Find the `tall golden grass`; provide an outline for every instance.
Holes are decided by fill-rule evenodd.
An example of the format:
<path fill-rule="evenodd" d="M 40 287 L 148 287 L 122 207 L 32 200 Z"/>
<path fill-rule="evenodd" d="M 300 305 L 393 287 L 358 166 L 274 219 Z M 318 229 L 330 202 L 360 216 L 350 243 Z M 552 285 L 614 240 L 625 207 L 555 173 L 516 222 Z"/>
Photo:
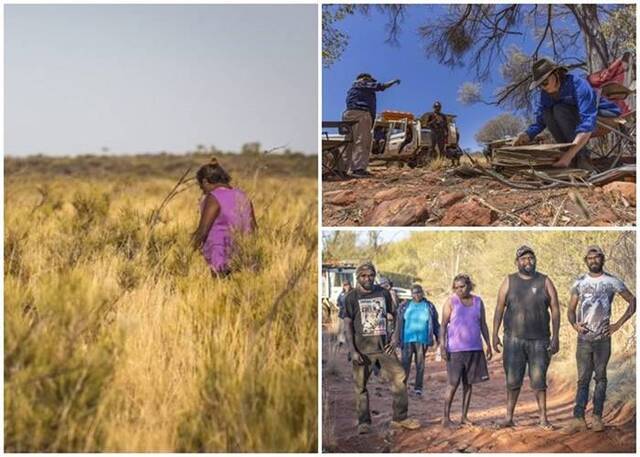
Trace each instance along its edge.
<path fill-rule="evenodd" d="M 189 237 L 197 224 L 199 191 L 196 185 L 177 195 L 162 212 L 158 224 L 150 225 L 150 216 L 173 185 L 179 173 L 150 177 L 125 171 L 89 178 L 31 173 L 23 168 L 19 175 L 5 177 L 5 450 L 21 452 L 44 451 L 208 451 L 301 452 L 317 450 L 317 400 L 316 179 L 303 173 L 269 175 L 268 168 L 257 168 L 247 162 L 246 172 L 234 174 L 234 184 L 247 192 L 254 203 L 259 230 L 256 236 L 244 240 L 235 264 L 241 270 L 226 280 L 213 280 L 201 255 L 190 250 Z"/>

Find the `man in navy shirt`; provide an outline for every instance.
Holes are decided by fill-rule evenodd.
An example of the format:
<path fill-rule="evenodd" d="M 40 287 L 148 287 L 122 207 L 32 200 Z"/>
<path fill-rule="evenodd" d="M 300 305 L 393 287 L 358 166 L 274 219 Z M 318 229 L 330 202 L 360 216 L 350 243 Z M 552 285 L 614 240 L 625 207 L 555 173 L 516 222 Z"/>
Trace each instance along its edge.
<path fill-rule="evenodd" d="M 345 121 L 354 121 L 358 122 L 352 128 L 352 141 L 345 149 L 337 165 L 338 172 L 344 175 L 351 169 L 353 177 L 359 178 L 369 176 L 367 170 L 372 143 L 372 130 L 376 112 L 376 92 L 385 90 L 395 84 L 399 84 L 400 80 L 396 79 L 387 83 L 378 83 L 369 73 L 360 73 L 347 94 L 346 101 L 346 109 L 341 117 Z"/>
<path fill-rule="evenodd" d="M 567 73 L 568 69 L 544 58 L 536 61 L 533 66 L 533 81 L 528 89 L 541 88 L 536 105 L 534 122 L 514 140 L 513 145 L 516 146 L 528 143 L 547 127 L 557 143 L 573 143 L 572 147 L 565 152 L 553 166 L 563 168 L 571 166 L 586 169 L 592 169 L 590 162 L 590 153 L 586 145 L 596 128 L 597 116 L 614 117 L 621 115 L 618 106 L 598 94 L 585 78 Z"/>

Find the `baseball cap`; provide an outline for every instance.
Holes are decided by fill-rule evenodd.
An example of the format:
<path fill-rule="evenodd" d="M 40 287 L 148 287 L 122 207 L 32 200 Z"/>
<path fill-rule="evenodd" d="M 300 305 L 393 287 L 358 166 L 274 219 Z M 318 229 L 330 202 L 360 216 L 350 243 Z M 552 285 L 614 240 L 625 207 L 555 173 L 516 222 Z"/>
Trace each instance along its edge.
<path fill-rule="evenodd" d="M 517 249 L 516 252 L 516 259 L 517 259 L 528 253 L 534 256 L 535 258 L 535 253 L 532 248 L 526 245 L 523 245 Z"/>
<path fill-rule="evenodd" d="M 585 256 L 587 256 L 590 254 L 594 253 L 599 255 L 604 256 L 604 252 L 603 251 L 599 246 L 595 245 L 591 245 L 587 248 Z"/>
<path fill-rule="evenodd" d="M 411 291 L 412 294 L 423 293 L 423 288 L 418 284 L 412 286 Z"/>
<path fill-rule="evenodd" d="M 360 273 L 366 270 L 371 271 L 375 276 L 376 272 L 375 268 L 371 262 L 364 262 L 357 267 L 356 272 L 356 276 L 359 276 Z"/>

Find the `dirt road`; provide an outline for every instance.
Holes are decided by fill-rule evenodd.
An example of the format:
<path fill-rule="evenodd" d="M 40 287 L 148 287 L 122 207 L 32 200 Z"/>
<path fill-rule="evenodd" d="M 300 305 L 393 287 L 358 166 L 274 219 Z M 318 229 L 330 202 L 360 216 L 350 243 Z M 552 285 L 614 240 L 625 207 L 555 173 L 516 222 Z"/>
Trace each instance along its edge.
<path fill-rule="evenodd" d="M 561 430 L 571 418 L 575 391 L 575 383 L 550 379 L 548 393 L 548 417 L 557 430 L 545 431 L 537 427 L 537 408 L 534 396 L 526 380 L 515 413 L 516 428 L 497 430 L 494 424 L 504 417 L 506 397 L 504 375 L 501 358 L 497 358 L 489 363 L 490 380 L 474 387 L 469 414 L 476 426 L 447 429 L 440 425 L 446 381 L 445 362 L 435 362 L 433 353 L 428 353 L 425 374 L 424 396 L 418 398 L 411 388 L 416 369 L 412 369 L 409 385 L 409 415 L 421 422 L 422 428 L 415 431 L 392 431 L 389 426 L 391 418 L 391 397 L 388 385 L 373 375 L 369 383 L 370 405 L 373 418 L 372 433 L 358 436 L 356 429 L 355 405 L 350 366 L 346 359 L 346 353 L 341 351 L 333 358 L 323 344 L 323 449 L 327 452 L 564 452 L 635 452 L 635 407 L 629 404 L 621 405 L 606 404 L 604 418 L 606 429 L 603 433 L 585 432 L 568 435 Z M 461 405 L 459 391 L 452 407 L 452 421 L 459 422 Z M 591 411 L 589 406 L 586 417 L 589 424 Z"/>
<path fill-rule="evenodd" d="M 514 189 L 489 178 L 459 176 L 459 171 L 449 168 L 434 170 L 423 168 L 414 169 L 389 167 L 372 168 L 373 177 L 340 181 L 322 181 L 323 205 L 322 214 L 324 226 L 523 226 L 582 226 L 633 225 L 635 221 L 635 189 L 632 197 L 622 198 L 618 193 L 609 193 L 602 187 L 586 188 L 567 188 L 541 191 Z"/>

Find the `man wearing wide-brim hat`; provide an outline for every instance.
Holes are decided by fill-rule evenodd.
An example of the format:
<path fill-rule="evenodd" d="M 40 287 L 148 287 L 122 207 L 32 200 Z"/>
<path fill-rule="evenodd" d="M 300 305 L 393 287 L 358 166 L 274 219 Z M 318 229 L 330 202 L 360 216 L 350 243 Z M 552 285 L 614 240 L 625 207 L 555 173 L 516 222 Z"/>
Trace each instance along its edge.
<path fill-rule="evenodd" d="M 537 135 L 547 128 L 557 143 L 573 143 L 572 147 L 566 151 L 553 166 L 561 168 L 572 167 L 587 169 L 593 169 L 590 160 L 590 151 L 585 147 L 595 129 L 597 116 L 614 117 L 621 115 L 618 106 L 598 94 L 584 77 L 568 73 L 568 69 L 546 58 L 542 58 L 535 61 L 532 68 L 532 81 L 528 90 L 540 89 L 536 104 L 534 122 L 514 140 L 513 146 L 528 144 Z"/>
<path fill-rule="evenodd" d="M 376 92 L 385 90 L 394 85 L 400 83 L 399 78 L 385 83 L 380 83 L 368 73 L 360 73 L 347 93 L 346 102 L 346 108 L 342 116 L 342 121 L 353 121 L 357 123 L 351 128 L 352 140 L 346 147 L 338 161 L 337 168 L 338 175 L 344 178 L 348 178 L 348 172 L 351 171 L 351 178 L 363 178 L 371 175 L 367 170 L 372 144 L 372 130 L 376 114 Z"/>

